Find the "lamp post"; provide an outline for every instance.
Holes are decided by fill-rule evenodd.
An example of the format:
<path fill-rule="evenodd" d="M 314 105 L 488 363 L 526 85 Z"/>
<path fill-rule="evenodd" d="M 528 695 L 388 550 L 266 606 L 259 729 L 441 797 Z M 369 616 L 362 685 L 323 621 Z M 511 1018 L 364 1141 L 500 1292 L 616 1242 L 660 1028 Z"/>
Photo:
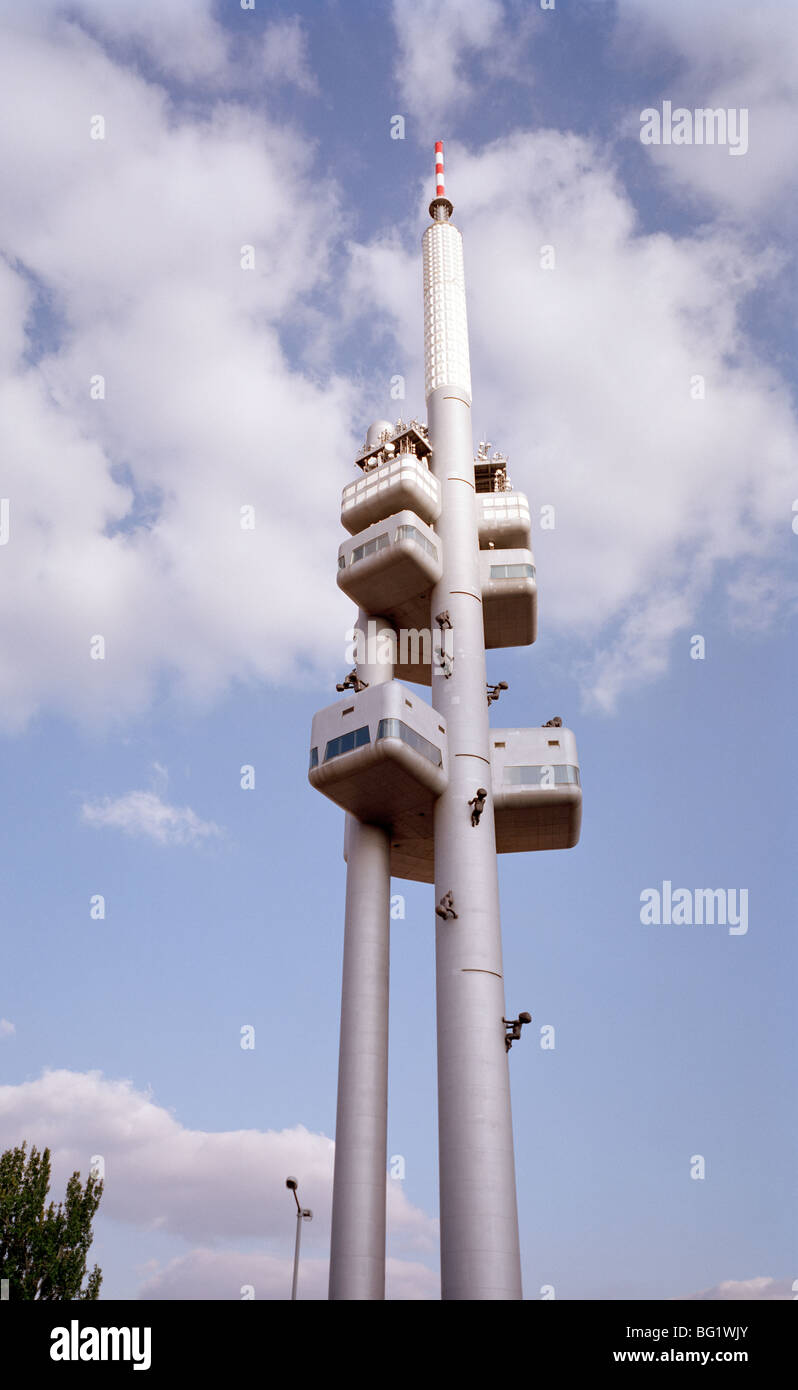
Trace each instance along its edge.
<path fill-rule="evenodd" d="M 311 1209 L 302 1207 L 299 1202 L 297 1192 L 298 1184 L 296 1179 L 289 1176 L 286 1180 L 286 1185 L 293 1193 L 297 1208 L 297 1222 L 292 1285 L 291 1299 L 296 1301 L 297 1291 L 300 1245 L 302 1220 L 311 1220 L 313 1214 Z"/>

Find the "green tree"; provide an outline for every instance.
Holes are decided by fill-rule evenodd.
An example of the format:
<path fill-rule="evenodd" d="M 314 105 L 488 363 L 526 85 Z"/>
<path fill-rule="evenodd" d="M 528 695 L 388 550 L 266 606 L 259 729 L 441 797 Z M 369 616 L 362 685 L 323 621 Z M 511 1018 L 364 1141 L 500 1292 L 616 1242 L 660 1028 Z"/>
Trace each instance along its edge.
<path fill-rule="evenodd" d="M 51 1167 L 49 1148 L 40 1153 L 33 1145 L 28 1158 L 25 1143 L 20 1147 L 7 1150 L 0 1155 L 0 1279 L 9 1279 L 9 1299 L 40 1300 L 98 1300 L 103 1273 L 96 1264 L 83 1286 L 88 1254 L 92 1240 L 92 1222 L 102 1195 L 103 1183 L 90 1173 L 84 1189 L 78 1171 L 74 1172 L 67 1185 L 65 1202 L 45 1206 L 50 1184 Z"/>

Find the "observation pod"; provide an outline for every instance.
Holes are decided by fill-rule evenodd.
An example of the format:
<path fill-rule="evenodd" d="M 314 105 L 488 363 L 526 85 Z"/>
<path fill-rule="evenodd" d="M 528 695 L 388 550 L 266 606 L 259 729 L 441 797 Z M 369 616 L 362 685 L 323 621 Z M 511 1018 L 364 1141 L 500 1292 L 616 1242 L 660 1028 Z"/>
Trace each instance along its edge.
<path fill-rule="evenodd" d="M 361 478 L 345 487 L 342 493 L 341 524 L 353 535 L 376 522 L 404 510 L 411 510 L 427 524 L 435 523 L 441 513 L 440 484 L 423 459 L 412 453 L 402 453 L 377 465 Z"/>
<path fill-rule="evenodd" d="M 481 550 L 479 556 L 485 647 L 490 649 L 532 644 L 537 639 L 537 594 L 536 571 L 532 553 L 529 549 Z"/>
<path fill-rule="evenodd" d="M 431 838 L 433 803 L 448 784 L 448 759 L 445 721 L 429 704 L 395 679 L 365 689 L 316 713 L 312 725 L 309 776 L 310 784 L 361 821 L 423 835 L 427 821 Z"/>
<path fill-rule="evenodd" d="M 430 592 L 442 575 L 441 539 L 415 513 L 407 511 L 386 518 L 352 537 L 339 547 L 337 584 L 365 612 L 389 620 L 399 632 L 394 661 L 398 678 L 431 685 L 432 659 Z M 537 637 L 537 585 L 533 553 L 527 549 L 480 551 L 479 564 L 485 646 L 490 649 L 532 644 Z"/>
<path fill-rule="evenodd" d="M 491 730 L 492 785 L 498 853 L 572 848 L 579 840 L 582 811 L 582 791 L 575 737 L 571 730 L 561 727 Z"/>
<path fill-rule="evenodd" d="M 402 511 L 374 524 L 339 547 L 337 583 L 341 590 L 365 611 L 391 620 L 398 628 L 427 627 L 429 623 L 429 592 L 442 575 L 439 538 L 413 511 Z"/>
<path fill-rule="evenodd" d="M 479 543 L 480 549 L 487 549 L 491 543 L 502 548 L 528 547 L 530 543 L 531 525 L 529 503 L 524 493 L 513 491 L 498 492 L 477 492 L 476 499 Z"/>
<path fill-rule="evenodd" d="M 573 848 L 578 842 L 581 828 L 582 790 L 574 732 L 562 727 L 535 727 L 523 729 L 491 729 L 491 793 L 495 822 L 497 853 Z M 418 819 L 398 821 L 391 838 L 391 876 L 422 882 L 434 882 L 434 847 L 431 823 Z"/>

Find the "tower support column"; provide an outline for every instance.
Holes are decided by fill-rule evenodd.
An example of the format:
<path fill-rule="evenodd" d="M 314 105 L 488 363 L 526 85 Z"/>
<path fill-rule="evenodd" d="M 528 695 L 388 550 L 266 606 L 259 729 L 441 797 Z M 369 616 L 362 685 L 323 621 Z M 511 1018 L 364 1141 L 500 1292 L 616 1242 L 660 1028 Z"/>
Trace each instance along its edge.
<path fill-rule="evenodd" d="M 451 625 L 451 666 L 433 677 L 433 704 L 446 717 L 450 782 L 434 806 L 435 901 L 451 892 L 457 917 L 436 918 L 436 978 L 442 1297 L 447 1300 L 513 1300 L 522 1298 L 510 1093 L 504 1023 L 505 1011 L 494 812 L 489 798 L 478 825 L 473 827 L 468 803 L 480 787 L 491 788 L 490 739 L 471 420 L 470 377 L 461 237 L 449 220 L 451 205 L 440 192 L 431 209 L 436 219 L 424 234 L 427 405 L 433 470 L 441 485 L 442 509 L 437 528 L 441 538 L 444 574 L 432 592 L 431 617 L 446 611 Z"/>
<path fill-rule="evenodd" d="M 329 1292 L 330 1300 L 382 1300 L 385 1295 L 386 1196 L 390 919 L 390 831 L 380 826 L 365 824 L 347 814 L 345 847 L 347 876 Z M 392 663 L 363 661 L 355 664 L 359 678 L 372 684 L 393 678 Z M 368 616 L 361 610 L 357 626 L 366 636 Z M 391 626 L 381 619 L 376 619 L 377 633 Z"/>

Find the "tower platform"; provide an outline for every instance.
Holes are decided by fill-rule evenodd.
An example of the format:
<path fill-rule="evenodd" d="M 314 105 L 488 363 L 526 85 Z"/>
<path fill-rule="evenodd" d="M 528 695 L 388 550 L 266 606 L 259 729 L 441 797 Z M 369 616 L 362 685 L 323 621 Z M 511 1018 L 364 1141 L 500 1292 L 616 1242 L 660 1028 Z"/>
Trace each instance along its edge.
<path fill-rule="evenodd" d="M 448 749 L 445 725 L 437 711 L 397 680 L 368 688 L 319 712 L 313 719 L 309 779 L 312 785 L 359 819 L 391 828 L 391 876 L 423 882 L 434 882 L 433 804 L 448 783 Z M 573 848 L 579 841 L 583 794 L 574 732 L 561 727 L 491 729 L 491 795 L 495 820 L 497 854 Z M 464 801 L 463 817 L 471 815 Z"/>
<path fill-rule="evenodd" d="M 316 713 L 312 724 L 309 775 L 310 784 L 360 820 L 432 838 L 432 806 L 449 781 L 445 721 L 424 699 L 395 679 L 365 689 Z"/>

